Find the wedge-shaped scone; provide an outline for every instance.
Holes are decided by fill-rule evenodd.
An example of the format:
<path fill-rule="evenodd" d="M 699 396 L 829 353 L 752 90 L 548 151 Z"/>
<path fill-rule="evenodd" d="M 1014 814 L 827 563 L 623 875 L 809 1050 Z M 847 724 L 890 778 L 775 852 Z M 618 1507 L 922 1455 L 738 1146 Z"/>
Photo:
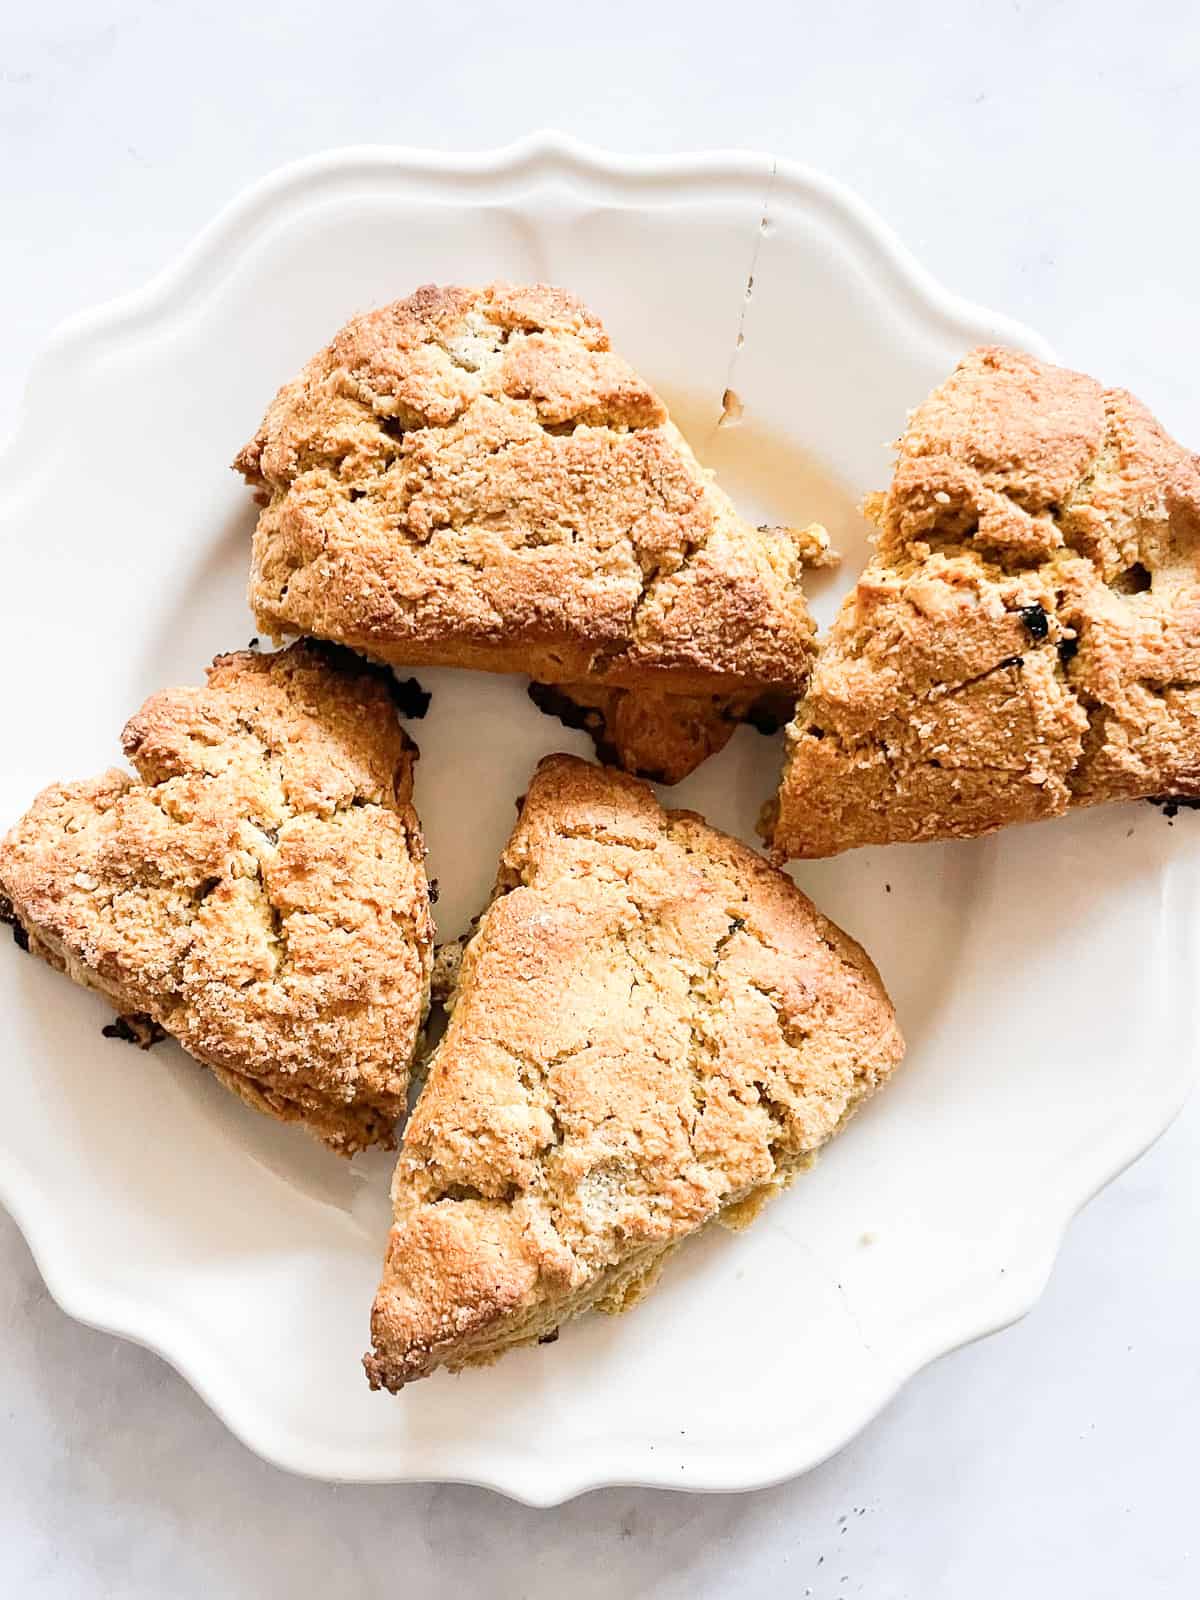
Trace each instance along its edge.
<path fill-rule="evenodd" d="M 1200 459 L 1179 447 L 1132 396 L 1016 352 L 986 347 L 974 352 L 909 420 L 890 491 L 872 507 L 879 527 L 876 555 L 840 611 L 790 730 L 782 786 L 763 826 L 778 857 L 822 856 L 860 845 L 975 835 L 1097 801 L 1200 792 Z"/>
<path fill-rule="evenodd" d="M 414 750 L 397 721 L 383 674 L 326 647 L 297 645 L 277 655 L 233 654 L 215 660 L 204 688 L 171 689 L 154 695 L 124 729 L 122 744 L 140 777 L 122 771 L 46 789 L 0 845 L 0 886 L 34 953 L 110 999 L 117 1011 L 162 1027 L 249 1104 L 281 1119 L 301 1121 L 330 1147 L 347 1154 L 376 1141 L 390 1146 L 394 1122 L 404 1106 L 410 1064 L 428 1006 L 432 937 L 420 828 L 410 802 Z"/>
<path fill-rule="evenodd" d="M 351 322 L 275 399 L 258 433 L 235 463 L 265 502 L 254 538 L 250 599 L 260 627 L 275 638 L 297 632 L 332 639 L 392 664 L 441 664 L 522 673 L 547 684 L 600 683 L 729 698 L 804 687 L 810 666 L 813 626 L 801 589 L 801 562 L 812 554 L 812 530 L 757 528 L 743 519 L 698 463 L 655 392 L 611 349 L 603 326 L 577 299 L 557 288 L 495 285 L 482 289 L 430 287 Z"/>
<path fill-rule="evenodd" d="M 645 784 L 569 757 L 556 755 L 539 766 L 502 861 L 496 892 L 461 960 L 450 1001 L 451 1017 L 405 1137 L 393 1185 L 395 1219 L 372 1321 L 374 1349 L 364 1363 L 372 1385 L 394 1389 L 435 1369 L 488 1361 L 513 1346 L 552 1336 L 561 1322 L 588 1309 L 623 1310 L 652 1282 L 668 1250 L 715 1218 L 745 1222 L 761 1199 L 788 1181 L 895 1067 L 903 1048 L 889 1000 L 865 952 L 820 915 L 789 879 L 691 813 L 663 811 Z"/>

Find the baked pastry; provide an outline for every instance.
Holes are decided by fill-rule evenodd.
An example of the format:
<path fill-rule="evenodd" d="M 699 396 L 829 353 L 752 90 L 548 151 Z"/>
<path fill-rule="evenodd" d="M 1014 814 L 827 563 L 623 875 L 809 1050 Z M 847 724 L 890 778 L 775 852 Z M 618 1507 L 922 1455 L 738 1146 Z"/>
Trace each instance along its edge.
<path fill-rule="evenodd" d="M 860 845 L 970 836 L 1105 800 L 1200 793 L 1200 459 L 1177 445 L 1133 396 L 1018 352 L 988 347 L 974 351 L 909 419 L 890 490 L 869 506 L 878 524 L 877 552 L 835 621 L 791 726 L 781 788 L 762 825 L 778 858 L 823 856 Z"/>
<path fill-rule="evenodd" d="M 275 638 L 299 632 L 338 641 L 389 664 L 439 664 L 527 674 L 541 683 L 645 687 L 687 695 L 753 698 L 765 690 L 802 691 L 811 663 L 813 624 L 802 593 L 801 562 L 821 553 L 811 531 L 756 527 L 745 521 L 698 463 L 655 392 L 610 347 L 603 325 L 576 299 L 559 288 L 494 285 L 481 289 L 424 287 L 410 297 L 351 321 L 276 398 L 236 465 L 264 501 L 254 538 L 250 599 L 260 628 Z"/>
<path fill-rule="evenodd" d="M 395 1389 L 436 1369 L 489 1361 L 513 1346 L 552 1338 L 562 1322 L 590 1308 L 622 1311 L 652 1284 L 670 1248 L 716 1218 L 737 1226 L 797 1172 L 895 1067 L 904 1049 L 882 981 L 859 946 L 824 919 L 786 876 L 691 813 L 664 811 L 639 781 L 570 757 L 554 755 L 538 766 L 502 860 L 495 895 L 462 956 L 449 1002 L 450 1017 L 404 1139 L 393 1185 L 395 1218 L 372 1320 L 373 1352 L 364 1359 L 371 1386 Z"/>
<path fill-rule="evenodd" d="M 139 778 L 122 771 L 47 788 L 0 844 L 0 886 L 33 952 L 147 1026 L 165 1029 L 247 1103 L 278 1118 L 302 1122 L 330 1147 L 347 1155 L 371 1143 L 393 1144 L 393 1124 L 404 1107 L 410 1063 L 427 1012 L 433 940 L 419 824 L 410 801 L 415 750 L 399 726 L 383 674 L 326 647 L 299 644 L 277 655 L 241 653 L 216 658 L 204 687 L 166 690 L 151 697 L 124 730 L 121 743 Z"/>

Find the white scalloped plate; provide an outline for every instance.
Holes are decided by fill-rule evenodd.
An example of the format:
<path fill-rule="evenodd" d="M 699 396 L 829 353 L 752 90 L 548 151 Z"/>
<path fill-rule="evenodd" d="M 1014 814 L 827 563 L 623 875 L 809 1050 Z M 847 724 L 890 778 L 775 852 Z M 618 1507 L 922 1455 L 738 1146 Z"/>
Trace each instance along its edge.
<path fill-rule="evenodd" d="M 540 1504 L 614 1481 L 729 1490 L 801 1472 L 849 1440 L 921 1364 L 1022 1314 L 1038 1296 L 1071 1213 L 1164 1129 L 1194 1078 L 1196 831 L 1135 806 L 1106 810 L 968 845 L 864 852 L 798 870 L 799 882 L 873 951 L 895 996 L 911 1047 L 903 1073 L 806 1176 L 741 1238 L 714 1231 L 679 1252 L 655 1295 L 629 1317 L 572 1325 L 557 1344 L 454 1379 L 441 1375 L 394 1398 L 369 1394 L 358 1365 L 387 1225 L 387 1158 L 345 1163 L 246 1110 L 169 1044 L 146 1056 L 101 1038 L 104 1006 L 37 963 L 0 947 L 5 1039 L 0 1196 L 24 1229 L 53 1295 L 72 1315 L 161 1352 L 253 1449 L 289 1469 L 338 1480 L 473 1480 Z M 607 319 L 616 346 L 662 388 L 697 447 L 751 514 L 784 522 L 824 517 L 849 561 L 816 595 L 823 619 L 864 556 L 856 498 L 887 480 L 885 441 L 964 349 L 984 339 L 1046 349 L 1033 334 L 945 294 L 850 193 L 804 169 L 750 154 L 621 159 L 541 136 L 483 156 L 368 149 L 333 153 L 272 176 L 233 203 L 170 270 L 137 295 L 69 322 L 35 366 L 22 423 L 0 475 L 7 579 L 0 601 L 0 680 L 9 686 L 0 817 L 12 819 L 42 783 L 110 765 L 124 719 L 153 688 L 197 680 L 208 658 L 250 636 L 243 586 L 253 505 L 226 467 L 276 388 L 348 315 L 427 281 L 548 278 L 574 287 Z M 487 891 L 516 797 L 540 754 L 586 744 L 534 710 L 515 681 L 441 671 L 424 675 L 434 694 L 417 781 L 445 933 L 456 933 Z M 776 775 L 779 745 L 747 730 L 674 795 L 746 837 Z M 726 387 L 745 403 L 740 425 L 716 429 Z"/>

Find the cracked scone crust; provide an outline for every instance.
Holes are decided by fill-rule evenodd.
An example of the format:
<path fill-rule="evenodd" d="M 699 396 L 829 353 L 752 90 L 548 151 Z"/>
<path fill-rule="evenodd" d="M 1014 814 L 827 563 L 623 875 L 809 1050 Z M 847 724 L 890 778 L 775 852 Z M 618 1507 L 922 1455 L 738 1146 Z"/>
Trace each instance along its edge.
<path fill-rule="evenodd" d="M 877 553 L 839 613 L 788 734 L 788 752 L 779 796 L 763 820 L 777 858 L 823 856 L 860 845 L 978 835 L 1015 822 L 1057 815 L 1072 806 L 1165 793 L 1200 794 L 1200 459 L 1178 446 L 1133 396 L 1011 350 L 984 348 L 974 352 L 909 420 L 890 490 L 871 507 L 879 526 Z"/>
<path fill-rule="evenodd" d="M 259 626 L 274 637 L 299 632 L 339 641 L 392 664 L 444 664 L 527 674 L 544 683 L 567 683 L 595 677 L 626 686 L 662 680 L 684 694 L 778 687 L 800 692 L 808 676 L 814 628 L 800 587 L 804 537 L 747 523 L 697 462 L 655 393 L 611 350 L 602 324 L 572 296 L 553 287 L 493 285 L 483 289 L 430 287 L 353 321 L 275 398 L 257 435 L 235 462 L 265 502 L 255 532 L 250 597 Z"/>
<path fill-rule="evenodd" d="M 797 1171 L 896 1066 L 903 1048 L 890 1003 L 866 954 L 818 913 L 787 877 L 691 813 L 663 811 L 645 784 L 572 758 L 555 755 L 538 768 L 501 864 L 496 894 L 461 959 L 447 1031 L 431 1062 L 426 1088 L 408 1125 L 393 1185 L 395 1219 L 372 1321 L 373 1352 L 364 1363 L 372 1385 L 395 1389 L 440 1367 L 490 1360 L 512 1346 L 550 1337 L 562 1321 L 591 1307 L 620 1311 L 647 1287 L 671 1247 L 717 1217 L 738 1224 Z"/>
<path fill-rule="evenodd" d="M 46 789 L 0 845 L 0 884 L 37 955 L 110 999 L 119 1013 L 142 1013 L 164 1028 L 246 1102 L 281 1119 L 300 1121 L 332 1148 L 347 1154 L 373 1142 L 393 1143 L 392 1127 L 404 1104 L 410 1062 L 428 1006 L 432 937 L 419 824 L 410 802 L 414 750 L 398 723 L 383 675 L 328 648 L 301 644 L 277 655 L 237 654 L 216 658 L 205 687 L 166 690 L 151 697 L 124 730 L 121 743 L 139 778 L 122 771 Z"/>

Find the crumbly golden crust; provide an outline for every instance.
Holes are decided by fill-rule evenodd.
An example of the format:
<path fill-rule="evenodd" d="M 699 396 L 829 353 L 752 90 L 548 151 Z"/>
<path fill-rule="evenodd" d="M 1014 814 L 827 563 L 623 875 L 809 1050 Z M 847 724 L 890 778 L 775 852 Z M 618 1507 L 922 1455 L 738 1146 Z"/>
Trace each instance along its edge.
<path fill-rule="evenodd" d="M 590 1306 L 620 1310 L 648 1285 L 668 1249 L 718 1216 L 739 1224 L 759 1200 L 786 1182 L 897 1064 L 903 1048 L 890 1003 L 866 954 L 822 917 L 786 876 L 691 813 L 663 811 L 644 783 L 569 757 L 555 755 L 539 766 L 502 860 L 496 895 L 461 959 L 447 1032 L 431 1060 L 426 1088 L 408 1125 L 393 1185 L 395 1219 L 372 1321 L 373 1350 L 364 1363 L 372 1385 L 394 1389 L 435 1369 L 491 1359 L 513 1345 L 551 1336 L 560 1322 Z"/>
<path fill-rule="evenodd" d="M 578 300 L 558 288 L 495 285 L 482 289 L 428 287 L 352 322 L 278 396 L 236 464 L 266 501 L 255 534 L 250 597 L 260 628 L 275 637 L 299 632 L 340 641 L 393 664 L 434 663 L 518 672 L 552 684 L 596 678 L 627 686 L 657 681 L 682 693 L 804 688 L 814 634 L 799 577 L 807 536 L 746 523 L 699 465 L 657 396 L 610 348 L 603 326 Z"/>
<path fill-rule="evenodd" d="M 166 690 L 151 697 L 123 731 L 122 744 L 141 781 L 118 769 L 84 782 L 51 785 L 0 843 L 0 884 L 37 955 L 110 999 L 119 1013 L 141 1013 L 160 1025 L 248 1103 L 283 1120 L 299 1120 L 333 1148 L 347 1155 L 370 1143 L 393 1143 L 392 1125 L 403 1108 L 410 1063 L 428 1006 L 432 935 L 419 824 L 411 803 L 413 748 L 400 727 L 381 675 L 324 647 L 301 644 L 275 655 L 241 653 L 216 658 L 205 687 Z"/>
<path fill-rule="evenodd" d="M 1165 793 L 1200 794 L 1200 459 L 1178 446 L 1134 397 L 1017 352 L 987 347 L 974 352 L 909 420 L 890 491 L 870 506 L 879 526 L 877 553 L 837 617 L 792 725 L 780 794 L 763 819 L 778 858 L 823 856 L 860 845 L 978 835 L 1018 821 L 1057 815 L 1076 805 Z"/>

